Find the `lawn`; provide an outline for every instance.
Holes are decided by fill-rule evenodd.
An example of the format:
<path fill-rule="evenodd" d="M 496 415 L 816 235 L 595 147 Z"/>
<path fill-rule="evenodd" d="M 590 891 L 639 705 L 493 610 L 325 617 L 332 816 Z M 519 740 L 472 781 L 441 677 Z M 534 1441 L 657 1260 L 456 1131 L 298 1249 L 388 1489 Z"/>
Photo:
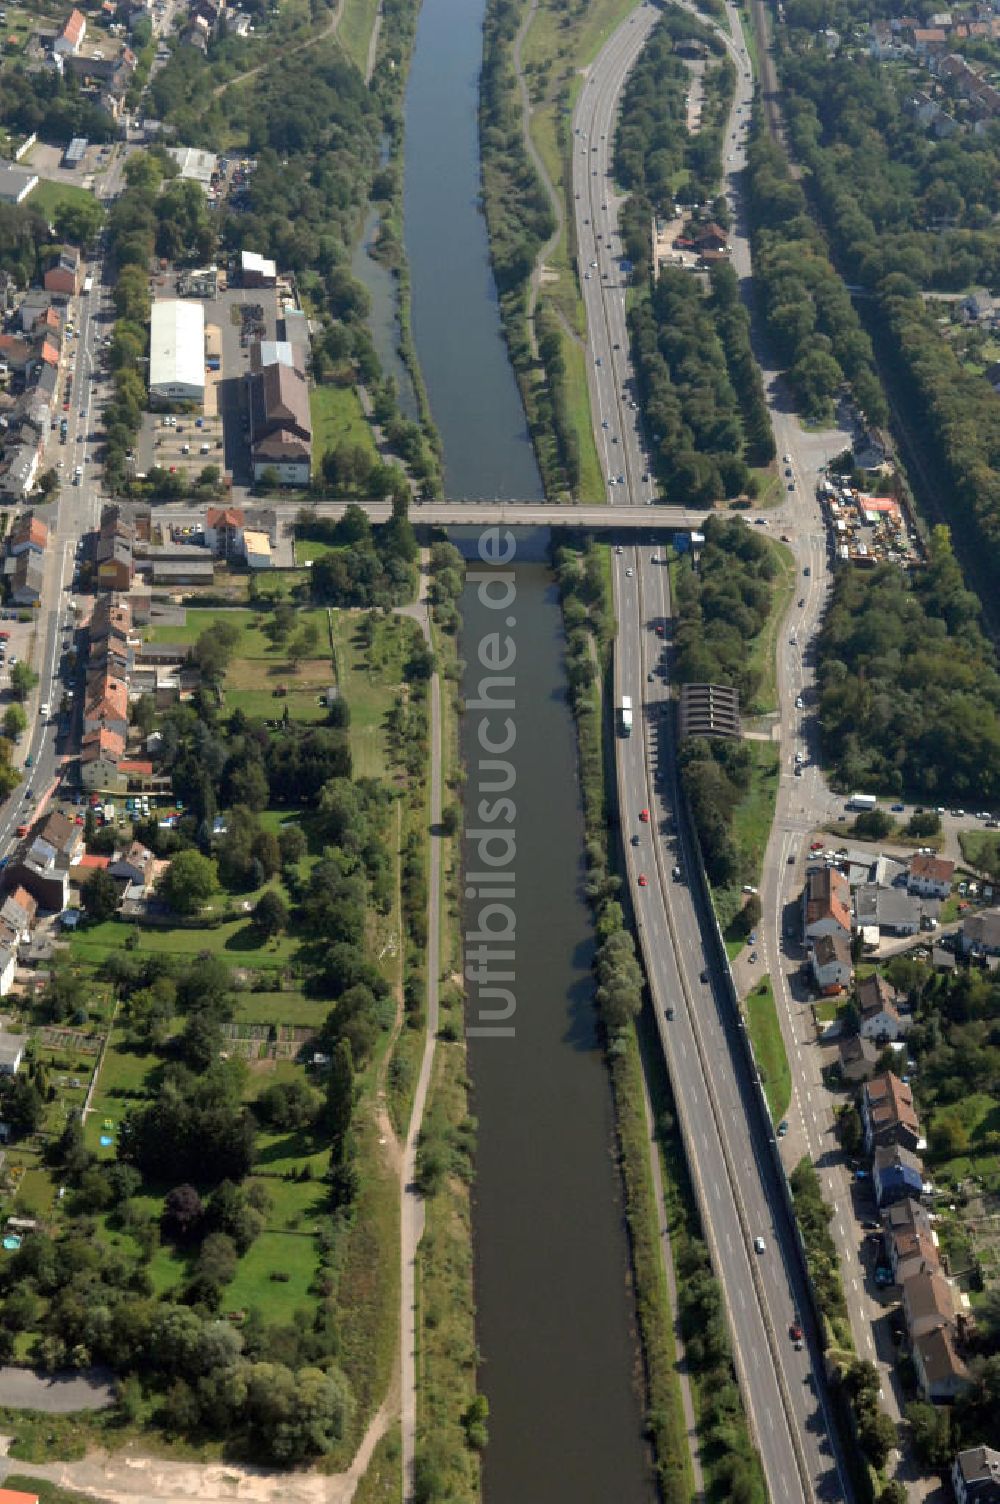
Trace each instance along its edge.
<path fill-rule="evenodd" d="M 750 788 L 735 808 L 732 821 L 732 832 L 737 848 L 746 858 L 741 878 L 758 886 L 766 847 L 773 821 L 779 771 L 779 749 L 774 743 L 747 740 L 744 744 L 752 759 Z M 721 927 L 726 933 L 744 901 L 738 884 L 714 890 L 714 897 Z"/>
<path fill-rule="evenodd" d="M 773 546 L 779 562 L 779 571 L 774 581 L 770 611 L 764 627 L 748 644 L 748 666 L 760 675 L 760 683 L 755 702 L 748 710 L 760 714 L 774 712 L 777 708 L 776 669 L 776 646 L 778 633 L 793 594 L 796 582 L 796 569 L 791 553 L 785 545 L 776 542 Z"/>
<path fill-rule="evenodd" d="M 223 1311 L 238 1311 L 256 1308 L 266 1313 L 269 1324 L 289 1324 L 302 1309 L 311 1316 L 313 1304 L 309 1291 L 316 1271 L 316 1249 L 313 1237 L 308 1233 L 264 1231 L 239 1261 L 233 1281 L 225 1288 Z"/>
<path fill-rule="evenodd" d="M 229 710 L 240 710 L 251 718 L 272 719 L 283 717 L 286 707 L 291 720 L 319 722 L 326 720 L 328 712 L 323 696 L 332 683 L 333 673 L 330 657 L 303 660 L 295 669 L 275 658 L 263 668 L 259 659 L 237 658 L 230 663 L 225 680 L 225 703 Z"/>
<path fill-rule="evenodd" d="M 337 33 L 338 40 L 361 74 L 366 72 L 369 45 L 379 0 L 345 0 Z"/>
<path fill-rule="evenodd" d="M 362 411 L 356 391 L 351 387 L 313 386 L 310 393 L 310 403 L 313 431 L 313 475 L 321 473 L 323 457 L 342 442 L 359 445 L 368 450 L 373 461 L 378 455 L 370 426 Z"/>
<path fill-rule="evenodd" d="M 362 619 L 360 613 L 338 612 L 333 618 L 333 635 L 335 647 L 336 678 L 351 709 L 350 741 L 355 776 L 387 777 L 391 773 L 386 718 L 399 692 L 404 659 L 419 628 L 410 618 L 394 616 L 375 619 L 374 639 L 368 648 L 359 634 Z"/>
<path fill-rule="evenodd" d="M 193 608 L 187 610 L 184 626 L 168 625 L 152 628 L 148 634 L 149 641 L 192 645 L 204 632 L 212 630 L 221 623 L 238 628 L 240 635 L 234 647 L 234 657 L 261 659 L 267 659 L 279 664 L 284 661 L 283 646 L 275 643 L 263 629 L 269 621 L 267 614 L 249 609 L 215 609 Z M 322 607 L 296 612 L 296 630 L 310 623 L 315 624 L 322 644 L 328 643 L 327 614 Z"/>
<path fill-rule="evenodd" d="M 41 181 L 26 202 L 43 213 L 50 219 L 63 204 L 74 205 L 85 202 L 93 205 L 96 201 L 93 193 L 81 187 L 61 182 Z"/>
<path fill-rule="evenodd" d="M 972 829 L 959 832 L 959 842 L 965 861 L 978 872 L 1000 875 L 1000 831 Z"/>
<path fill-rule="evenodd" d="M 192 956 L 207 952 L 221 955 L 235 964 L 252 959 L 254 967 L 283 967 L 290 962 L 298 942 L 292 937 L 284 936 L 262 947 L 248 920 L 240 918 L 212 926 L 189 928 L 172 927 L 142 928 L 112 920 L 77 933 L 72 942 L 73 956 L 97 966 L 110 954 L 120 951 L 131 934 L 139 938 L 134 947 L 138 952 L 164 952 Z"/>
<path fill-rule="evenodd" d="M 791 1076 L 781 1032 L 770 978 L 766 975 L 754 988 L 745 1003 L 747 1022 L 756 1061 L 767 1099 L 773 1123 L 778 1123 L 787 1113 L 791 1096 Z"/>

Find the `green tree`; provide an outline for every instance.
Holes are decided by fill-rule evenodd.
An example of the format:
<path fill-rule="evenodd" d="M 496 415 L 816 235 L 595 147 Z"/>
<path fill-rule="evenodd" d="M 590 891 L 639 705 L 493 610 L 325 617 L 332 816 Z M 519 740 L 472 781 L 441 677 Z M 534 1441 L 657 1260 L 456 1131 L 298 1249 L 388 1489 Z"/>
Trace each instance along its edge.
<path fill-rule="evenodd" d="M 38 682 L 38 676 L 30 666 L 21 659 L 10 671 L 10 678 L 11 692 L 17 701 L 23 702 L 34 687 Z"/>
<path fill-rule="evenodd" d="M 350 1127 L 354 1103 L 354 1072 L 351 1048 L 347 1039 L 341 1039 L 334 1047 L 327 1087 L 324 1111 L 324 1125 L 331 1139 L 331 1161 L 341 1162 L 345 1159 L 347 1133 Z"/>
<path fill-rule="evenodd" d="M 215 862 L 193 850 L 178 852 L 158 882 L 157 891 L 173 912 L 182 915 L 196 914 L 218 890 L 218 876 Z"/>
<path fill-rule="evenodd" d="M 4 735 L 12 741 L 16 741 L 27 727 L 27 717 L 22 705 L 13 702 L 6 709 L 4 713 L 3 729 Z"/>
<path fill-rule="evenodd" d="M 81 886 L 81 904 L 89 919 L 97 924 L 113 918 L 117 910 L 120 899 L 120 889 L 114 879 L 104 870 L 95 869 Z"/>
<path fill-rule="evenodd" d="M 279 892 L 269 888 L 261 896 L 254 908 L 252 915 L 253 926 L 267 938 L 275 937 L 287 927 L 289 916 L 288 906 Z"/>

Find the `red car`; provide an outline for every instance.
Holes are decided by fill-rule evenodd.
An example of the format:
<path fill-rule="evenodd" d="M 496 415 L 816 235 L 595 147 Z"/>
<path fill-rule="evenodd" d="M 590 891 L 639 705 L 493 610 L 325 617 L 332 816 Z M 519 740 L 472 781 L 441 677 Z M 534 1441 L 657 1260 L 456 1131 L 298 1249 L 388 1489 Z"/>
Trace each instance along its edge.
<path fill-rule="evenodd" d="M 657 635 L 663 638 L 665 631 L 663 624 L 657 624 L 655 630 Z"/>
<path fill-rule="evenodd" d="M 821 841 L 813 841 L 810 846 L 810 851 L 815 852 L 823 849 L 824 843 Z"/>
<path fill-rule="evenodd" d="M 638 877 L 638 884 L 640 887 L 644 887 L 648 886 L 648 880 L 645 874 L 640 874 Z"/>
<path fill-rule="evenodd" d="M 649 823 L 650 818 L 649 809 L 641 809 L 639 817 L 640 821 L 644 823 Z"/>
<path fill-rule="evenodd" d="M 800 1323 L 796 1320 L 791 1324 L 789 1333 L 792 1340 L 799 1343 L 802 1339 L 802 1328 Z"/>

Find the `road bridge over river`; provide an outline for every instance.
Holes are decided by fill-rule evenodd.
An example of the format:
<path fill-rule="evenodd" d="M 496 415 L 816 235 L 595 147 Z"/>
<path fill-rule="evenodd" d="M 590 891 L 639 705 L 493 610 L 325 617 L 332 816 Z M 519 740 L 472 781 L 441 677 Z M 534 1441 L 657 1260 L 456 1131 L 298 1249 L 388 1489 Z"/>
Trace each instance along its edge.
<path fill-rule="evenodd" d="M 658 505 L 609 506 L 598 504 L 564 505 L 534 502 L 469 501 L 414 501 L 410 508 L 410 521 L 416 526 L 452 526 L 568 527 L 625 534 L 698 530 L 709 514 L 704 508 L 692 510 Z M 375 500 L 305 501 L 269 504 L 283 523 L 292 522 L 305 510 L 320 517 L 334 519 L 341 517 L 348 506 L 360 506 L 374 523 L 387 521 L 391 513 L 391 502 Z M 182 524 L 203 520 L 203 510 L 186 503 L 157 506 L 157 516 Z M 750 513 L 741 513 L 749 520 Z"/>

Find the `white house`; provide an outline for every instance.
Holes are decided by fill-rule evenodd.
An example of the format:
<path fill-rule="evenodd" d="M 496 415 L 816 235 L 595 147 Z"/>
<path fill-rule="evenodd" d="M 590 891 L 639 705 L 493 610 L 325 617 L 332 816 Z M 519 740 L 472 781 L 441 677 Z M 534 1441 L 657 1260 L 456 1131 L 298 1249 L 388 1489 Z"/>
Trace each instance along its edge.
<path fill-rule="evenodd" d="M 849 937 L 851 932 L 850 890 L 846 877 L 834 868 L 822 868 L 809 874 L 803 896 L 803 932 L 807 940 L 814 941 L 823 936 L 838 934 Z"/>
<path fill-rule="evenodd" d="M 0 942 L 0 996 L 6 996 L 12 987 L 16 970 L 17 960 L 16 947 Z"/>
<path fill-rule="evenodd" d="M 1000 1452 L 991 1446 L 981 1445 L 966 1450 L 956 1455 L 951 1472 L 951 1478 L 957 1504 L 1000 1504 Z"/>
<path fill-rule="evenodd" d="M 4 1030 L 0 1030 L 0 1075 L 13 1075 L 17 1073 L 28 1041 L 27 1035 L 9 1033 Z"/>
<path fill-rule="evenodd" d="M 59 56 L 76 55 L 85 37 L 87 28 L 86 19 L 80 11 L 74 8 L 53 42 L 52 47 L 53 53 Z"/>
<path fill-rule="evenodd" d="M 950 895 L 955 865 L 953 861 L 942 859 L 933 855 L 918 853 L 911 859 L 907 882 L 908 892 L 922 896 L 944 900 Z"/>
<path fill-rule="evenodd" d="M 859 981 L 856 988 L 857 1000 L 860 1017 L 859 1032 L 863 1038 L 881 1042 L 888 1040 L 897 1041 L 910 1029 L 911 1017 L 900 1012 L 896 992 L 879 973 L 875 973 Z"/>
<path fill-rule="evenodd" d="M 817 986 L 822 993 L 831 994 L 841 991 L 850 984 L 853 971 L 850 941 L 845 936 L 838 934 L 820 936 L 815 942 L 811 959 L 813 975 Z"/>

